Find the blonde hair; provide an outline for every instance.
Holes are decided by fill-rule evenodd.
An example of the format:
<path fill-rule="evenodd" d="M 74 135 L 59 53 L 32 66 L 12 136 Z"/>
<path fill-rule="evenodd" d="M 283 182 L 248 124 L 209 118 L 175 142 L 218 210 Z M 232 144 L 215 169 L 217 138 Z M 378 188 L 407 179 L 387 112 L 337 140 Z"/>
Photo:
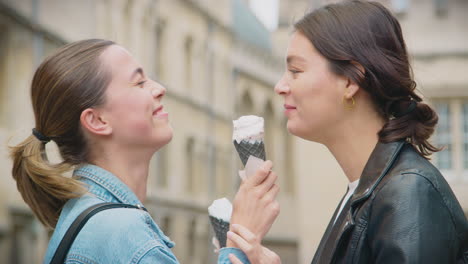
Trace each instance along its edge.
<path fill-rule="evenodd" d="M 63 174 L 71 170 L 74 166 L 88 161 L 88 146 L 81 130 L 80 121 L 81 112 L 85 109 L 103 104 L 105 90 L 110 81 L 110 74 L 101 69 L 100 54 L 108 47 L 115 44 L 111 41 L 95 39 L 89 39 L 68 44 L 44 60 L 35 72 L 31 87 L 31 98 L 35 117 L 36 129 L 45 136 L 53 140 L 57 145 L 64 162 L 52 165 L 48 160 L 44 143 L 32 135 L 16 146 L 10 148 L 10 156 L 13 161 L 12 175 L 24 200 L 38 218 L 45 226 L 54 228 L 64 204 L 70 199 L 80 196 L 87 191 L 80 182 L 72 178 L 66 177 Z"/>

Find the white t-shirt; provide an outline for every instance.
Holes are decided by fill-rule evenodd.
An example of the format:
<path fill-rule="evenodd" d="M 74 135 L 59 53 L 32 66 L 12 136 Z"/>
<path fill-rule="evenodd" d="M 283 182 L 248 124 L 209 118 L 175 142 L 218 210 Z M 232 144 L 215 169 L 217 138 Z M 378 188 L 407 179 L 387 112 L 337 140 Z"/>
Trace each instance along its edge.
<path fill-rule="evenodd" d="M 344 206 L 350 198 L 356 189 L 359 183 L 359 179 L 349 183 L 348 186 L 348 191 L 345 196 L 342 203 L 341 204 L 339 211 L 336 216 L 334 222 L 335 223 L 341 212 Z"/>

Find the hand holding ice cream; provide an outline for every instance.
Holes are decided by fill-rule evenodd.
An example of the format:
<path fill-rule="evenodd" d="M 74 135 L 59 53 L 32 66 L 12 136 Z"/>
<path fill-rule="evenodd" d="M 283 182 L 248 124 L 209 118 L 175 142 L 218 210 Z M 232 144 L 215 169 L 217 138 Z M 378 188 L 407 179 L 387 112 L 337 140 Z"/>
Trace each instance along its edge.
<path fill-rule="evenodd" d="M 279 204 L 276 198 L 279 191 L 279 186 L 275 184 L 278 177 L 275 172 L 271 171 L 273 165 L 271 161 L 266 161 L 262 166 L 262 168 L 249 178 L 243 180 L 235 197 L 233 203 L 233 211 L 231 220 L 231 224 L 239 224 L 247 228 L 259 238 L 261 241 L 271 227 L 271 226 L 278 215 L 280 210 Z M 233 246 L 233 242 L 228 239 L 227 246 Z"/>
<path fill-rule="evenodd" d="M 264 162 L 265 158 L 264 135 L 264 119 L 261 117 L 251 115 L 247 116 L 243 116 L 238 119 L 233 121 L 233 143 L 246 170 L 239 172 L 242 182 L 233 202 L 233 216 L 231 220 L 231 224 L 240 224 L 244 226 L 254 233 L 261 241 L 270 228 L 279 213 L 279 203 L 275 200 L 280 188 L 275 183 L 277 179 L 277 174 L 271 171 L 273 165 L 271 161 Z M 233 242 L 228 239 L 228 245 Z"/>
<path fill-rule="evenodd" d="M 214 212 L 216 208 L 226 208 L 226 206 L 217 206 L 221 204 L 226 204 L 227 199 L 218 199 L 210 207 L 210 218 L 216 237 L 219 242 L 220 246 L 236 247 L 235 243 L 226 238 L 226 234 L 229 228 L 229 223 L 234 224 L 240 224 L 249 230 L 261 241 L 270 228 L 279 213 L 279 203 L 275 200 L 280 188 L 275 183 L 277 179 L 277 174 L 271 171 L 273 166 L 271 161 L 265 161 L 265 151 L 263 139 L 264 133 L 264 122 L 263 118 L 255 116 L 244 116 L 233 122 L 234 127 L 233 134 L 233 143 L 246 170 L 239 171 L 242 181 L 233 203 L 232 216 L 222 216 Z M 223 209 L 225 212 L 230 210 Z"/>

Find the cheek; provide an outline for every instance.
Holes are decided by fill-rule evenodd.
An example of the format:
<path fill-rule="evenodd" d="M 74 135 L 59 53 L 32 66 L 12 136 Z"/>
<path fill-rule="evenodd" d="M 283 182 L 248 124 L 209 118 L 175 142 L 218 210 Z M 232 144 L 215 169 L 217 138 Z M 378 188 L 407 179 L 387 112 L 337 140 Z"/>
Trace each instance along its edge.
<path fill-rule="evenodd" d="M 123 126 L 127 126 L 127 129 L 138 130 L 146 129 L 151 126 L 151 122 L 147 122 L 152 119 L 152 112 L 151 103 L 146 100 L 142 100 L 142 98 L 134 97 L 121 97 L 120 99 L 114 101 L 113 107 L 114 113 L 113 118 L 115 121 Z"/>
<path fill-rule="evenodd" d="M 298 92 L 295 96 L 295 101 L 300 108 L 299 113 L 305 126 L 319 127 L 324 126 L 330 121 L 335 120 L 340 111 L 336 108 L 340 106 L 341 98 L 337 92 L 335 87 L 331 81 L 325 78 L 309 80 L 301 93 Z"/>

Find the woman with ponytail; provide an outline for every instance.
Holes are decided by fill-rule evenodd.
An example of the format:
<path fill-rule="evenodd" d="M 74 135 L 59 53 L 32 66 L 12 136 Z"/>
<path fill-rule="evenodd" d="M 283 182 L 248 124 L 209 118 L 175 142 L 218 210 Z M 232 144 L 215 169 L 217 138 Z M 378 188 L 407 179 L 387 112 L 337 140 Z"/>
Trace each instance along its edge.
<path fill-rule="evenodd" d="M 66 45 L 47 58 L 35 72 L 31 88 L 32 105 L 35 117 L 35 125 L 30 137 L 11 149 L 13 164 L 12 174 L 24 200 L 43 224 L 54 230 L 43 263 L 179 263 L 171 250 L 174 244 L 160 229 L 143 206 L 145 200 L 150 159 L 157 150 L 169 143 L 172 138 L 172 128 L 162 103 L 166 90 L 162 85 L 148 78 L 140 64 L 123 48 L 110 41 L 91 39 L 76 42 Z M 279 212 L 275 198 L 279 190 L 275 183 L 277 176 L 271 171 L 272 163 L 268 160 L 253 176 L 243 181 L 234 201 L 232 223 L 245 225 L 261 238 L 265 235 Z M 47 158 L 46 145 L 51 141 L 56 143 L 63 161 L 53 165 Z M 238 248 L 221 248 L 218 263 L 229 263 L 228 254 L 232 253 L 242 260 L 246 257 Z M 69 170 L 73 170 L 73 177 L 64 176 Z M 81 231 L 73 234 L 74 227 L 82 227 Z M 115 208 L 109 211 L 101 208 Z"/>
<path fill-rule="evenodd" d="M 307 14 L 295 24 L 286 55 L 286 71 L 275 87 L 275 91 L 283 98 L 288 131 L 295 136 L 325 145 L 337 160 L 349 182 L 348 187 L 331 220 L 315 253 L 312 263 L 326 264 L 331 263 L 393 264 L 414 263 L 434 264 L 449 263 L 468 263 L 468 223 L 460 205 L 441 173 L 428 160 L 431 154 L 439 149 L 428 142 L 438 121 L 437 114 L 416 92 L 408 55 L 399 22 L 386 8 L 377 2 L 359 1 L 347 1 L 328 5 Z M 270 252 L 261 246 L 247 228 L 239 227 L 227 235 L 244 250 L 248 250 L 248 258 L 259 263 L 272 263 Z M 233 263 L 237 264 L 242 262 L 231 256 Z"/>

